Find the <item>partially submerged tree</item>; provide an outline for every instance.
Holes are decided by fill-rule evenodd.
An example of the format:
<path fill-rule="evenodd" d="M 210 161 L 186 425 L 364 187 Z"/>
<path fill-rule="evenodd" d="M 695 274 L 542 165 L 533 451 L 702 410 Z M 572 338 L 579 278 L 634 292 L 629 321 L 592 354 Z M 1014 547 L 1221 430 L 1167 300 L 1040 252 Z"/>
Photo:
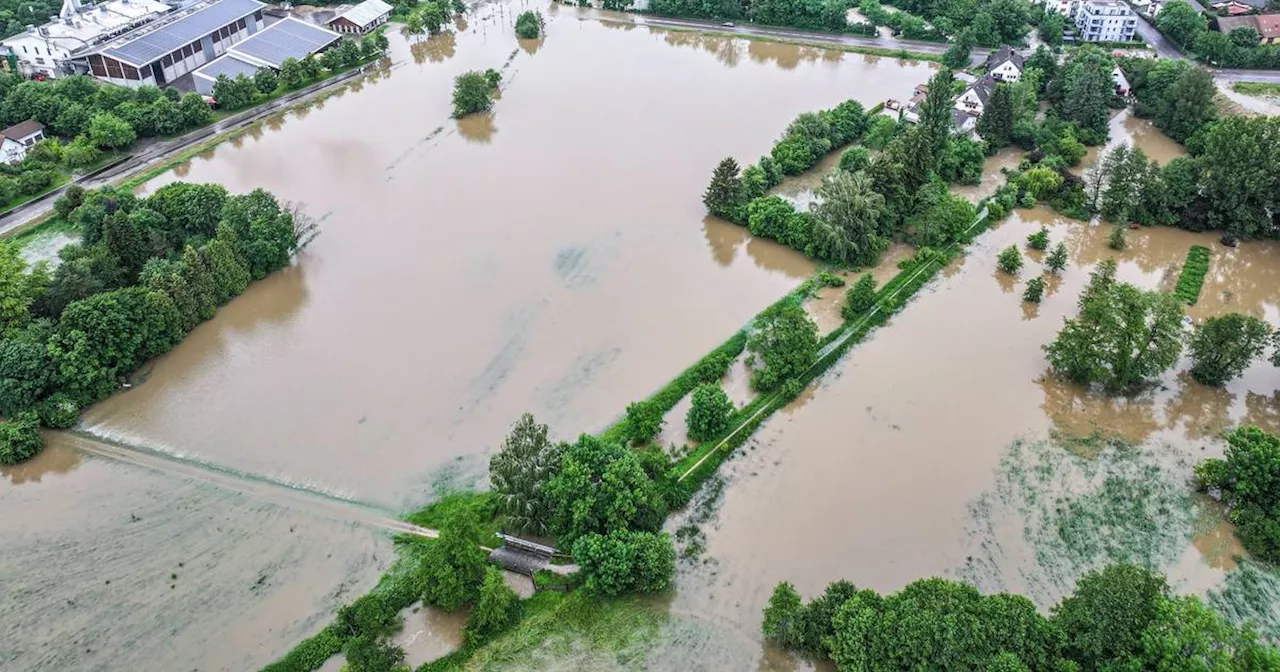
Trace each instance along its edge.
<path fill-rule="evenodd" d="M 734 405 L 718 383 L 704 383 L 695 388 L 692 397 L 692 403 L 686 417 L 689 438 L 698 441 L 704 441 L 713 437 L 728 428 L 730 419 L 734 411 Z"/>
<path fill-rule="evenodd" d="M 749 338 L 747 347 L 757 360 L 751 379 L 752 387 L 761 392 L 771 391 L 787 380 L 800 375 L 814 362 L 818 348 L 817 326 L 801 306 L 790 301 L 786 301 L 772 307 L 761 315 Z"/>
<path fill-rule="evenodd" d="M 469 71 L 455 78 L 455 85 L 453 94 L 454 116 L 460 118 L 470 114 L 488 111 L 492 105 L 492 94 L 500 81 L 501 75 L 496 71 L 491 69 L 485 72 L 475 71 Z"/>
<path fill-rule="evenodd" d="M 736 212 L 741 205 L 742 183 L 739 165 L 732 157 L 726 157 L 717 166 L 713 174 L 711 181 L 703 195 L 703 203 L 711 213 L 719 217 L 732 220 L 736 217 Z"/>
<path fill-rule="evenodd" d="M 515 32 L 518 37 L 524 39 L 535 39 L 541 36 L 544 24 L 543 18 L 540 12 L 528 10 L 518 15 L 515 25 Z"/>
<path fill-rule="evenodd" d="M 490 481 L 501 512 L 515 529 L 545 536 L 549 533 L 550 504 L 545 490 L 548 482 L 559 470 L 563 447 L 549 440 L 547 425 L 537 423 L 531 414 L 525 413 L 513 427 L 498 451 L 490 460 Z"/>
<path fill-rule="evenodd" d="M 997 268 L 1004 273 L 1012 275 L 1017 273 L 1023 265 L 1022 255 L 1016 245 L 1012 245 L 1002 250 L 997 257 Z"/>
<path fill-rule="evenodd" d="M 1188 345 L 1193 363 L 1189 373 L 1198 381 L 1206 385 L 1220 386 L 1241 375 L 1252 362 L 1263 354 L 1272 331 L 1268 324 L 1257 317 L 1233 313 L 1223 316 L 1211 317 L 1195 329 Z"/>

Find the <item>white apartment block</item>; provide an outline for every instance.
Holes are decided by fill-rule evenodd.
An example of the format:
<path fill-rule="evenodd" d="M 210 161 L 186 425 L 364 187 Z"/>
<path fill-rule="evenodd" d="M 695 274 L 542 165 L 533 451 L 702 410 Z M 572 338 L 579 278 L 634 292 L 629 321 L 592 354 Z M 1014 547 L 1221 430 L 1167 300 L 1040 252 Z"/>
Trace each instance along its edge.
<path fill-rule="evenodd" d="M 1121 42 L 1132 40 L 1136 30 L 1137 22 L 1136 14 L 1125 3 L 1118 0 L 1086 0 L 1078 4 L 1075 14 L 1075 24 L 1081 39 L 1088 42 L 1109 41 Z"/>

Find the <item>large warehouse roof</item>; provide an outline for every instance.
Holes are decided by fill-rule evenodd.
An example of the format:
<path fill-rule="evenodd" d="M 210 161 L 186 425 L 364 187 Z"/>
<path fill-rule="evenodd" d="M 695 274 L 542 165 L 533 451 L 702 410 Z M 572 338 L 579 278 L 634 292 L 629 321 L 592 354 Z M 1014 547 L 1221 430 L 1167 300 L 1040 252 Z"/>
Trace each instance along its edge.
<path fill-rule="evenodd" d="M 337 33 L 327 29 L 289 17 L 280 21 L 236 44 L 231 48 L 231 52 L 255 59 L 278 69 L 286 58 L 301 59 L 320 50 L 342 37 Z"/>
<path fill-rule="evenodd" d="M 244 75 L 252 78 L 262 66 L 238 58 L 233 54 L 226 54 L 212 61 L 195 71 L 195 75 L 205 77 L 212 80 L 216 80 L 218 76 L 225 75 L 230 78 L 234 78 L 239 75 Z"/>
<path fill-rule="evenodd" d="M 393 7 L 382 0 L 365 0 L 336 17 L 331 22 L 340 18 L 345 19 L 361 27 L 367 26 L 382 16 L 393 11 Z"/>
<path fill-rule="evenodd" d="M 141 67 L 246 16 L 251 15 L 266 5 L 256 0 L 218 0 L 171 20 L 167 17 L 126 35 L 102 49 L 102 53 L 131 64 Z"/>

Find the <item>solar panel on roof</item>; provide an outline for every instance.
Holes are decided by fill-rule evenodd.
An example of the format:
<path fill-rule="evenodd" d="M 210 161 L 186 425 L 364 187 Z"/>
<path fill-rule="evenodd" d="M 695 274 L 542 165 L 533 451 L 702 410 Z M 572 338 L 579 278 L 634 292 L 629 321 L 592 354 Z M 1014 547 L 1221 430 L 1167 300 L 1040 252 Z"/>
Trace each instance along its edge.
<path fill-rule="evenodd" d="M 269 63 L 278 68 L 286 58 L 301 59 L 337 40 L 341 35 L 315 25 L 289 18 L 278 22 L 233 46 L 232 51 Z"/>
<path fill-rule="evenodd" d="M 225 75 L 231 79 L 242 74 L 248 77 L 253 77 L 259 69 L 257 65 L 238 59 L 233 55 L 225 55 L 199 68 L 195 73 L 214 79 L 221 75 Z"/>
<path fill-rule="evenodd" d="M 105 49 L 102 53 L 139 66 L 146 65 L 231 23 L 266 6 L 256 0 L 220 0 L 180 19 L 157 26 L 121 44 Z"/>

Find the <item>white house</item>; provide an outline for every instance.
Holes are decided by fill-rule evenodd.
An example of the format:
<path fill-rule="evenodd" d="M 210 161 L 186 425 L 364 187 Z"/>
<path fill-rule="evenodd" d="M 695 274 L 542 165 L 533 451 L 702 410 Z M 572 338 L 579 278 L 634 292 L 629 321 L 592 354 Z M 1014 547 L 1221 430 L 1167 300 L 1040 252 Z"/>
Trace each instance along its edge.
<path fill-rule="evenodd" d="M 987 74 L 999 82 L 1006 82 L 1015 83 L 1019 81 L 1025 64 L 1024 58 L 1010 47 L 1006 45 L 991 54 L 988 58 L 985 65 Z"/>
<path fill-rule="evenodd" d="M 1103 41 L 1120 42 L 1132 41 L 1137 25 L 1137 16 L 1128 5 L 1118 0 L 1087 0 L 1080 3 L 1075 15 L 1075 25 L 1082 40 L 1093 42 Z"/>
<path fill-rule="evenodd" d="M 36 120 L 28 120 L 4 129 L 0 133 L 0 161 L 8 163 L 15 163 L 23 160 L 28 149 L 44 138 L 44 125 Z"/>
<path fill-rule="evenodd" d="M 1035 4 L 1042 4 L 1047 11 L 1053 12 L 1069 18 L 1073 17 L 1074 11 L 1074 5 L 1079 0 L 1041 0 Z"/>
<path fill-rule="evenodd" d="M 328 27 L 337 32 L 349 34 L 367 34 L 389 20 L 389 16 L 393 10 L 392 6 L 382 0 L 365 0 L 338 15 L 328 22 Z"/>
<path fill-rule="evenodd" d="M 996 82 L 991 76 L 987 76 L 970 85 L 957 98 L 954 106 L 957 111 L 980 116 L 983 112 L 986 104 L 996 87 Z"/>
<path fill-rule="evenodd" d="M 82 5 L 79 0 L 65 0 L 56 20 L 38 27 L 29 25 L 26 31 L 0 41 L 0 46 L 16 57 L 20 74 L 29 77 L 40 75 L 52 78 L 82 71 L 72 63 L 73 52 L 102 42 L 131 29 L 151 22 L 170 11 L 170 6 L 156 0 L 112 0 L 88 6 Z"/>

